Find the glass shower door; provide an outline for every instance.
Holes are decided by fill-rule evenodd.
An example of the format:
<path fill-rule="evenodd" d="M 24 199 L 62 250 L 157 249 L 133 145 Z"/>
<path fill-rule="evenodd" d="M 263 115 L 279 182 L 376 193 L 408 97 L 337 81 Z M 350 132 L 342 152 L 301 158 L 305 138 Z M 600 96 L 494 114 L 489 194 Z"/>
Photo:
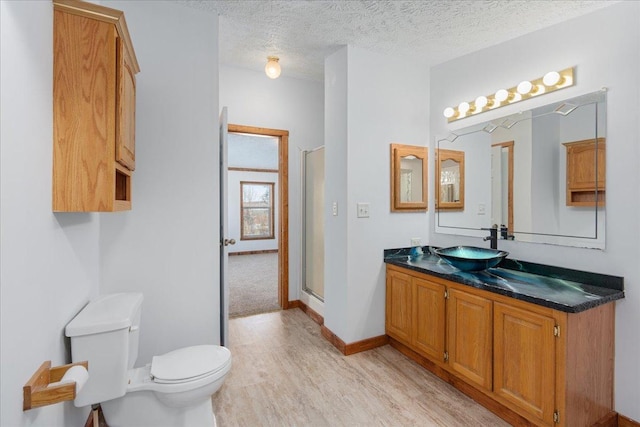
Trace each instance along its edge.
<path fill-rule="evenodd" d="M 319 299 L 324 301 L 324 146 L 314 150 L 304 152 L 303 156 L 304 178 L 304 221 L 303 246 L 304 250 L 303 281 L 303 290 Z"/>

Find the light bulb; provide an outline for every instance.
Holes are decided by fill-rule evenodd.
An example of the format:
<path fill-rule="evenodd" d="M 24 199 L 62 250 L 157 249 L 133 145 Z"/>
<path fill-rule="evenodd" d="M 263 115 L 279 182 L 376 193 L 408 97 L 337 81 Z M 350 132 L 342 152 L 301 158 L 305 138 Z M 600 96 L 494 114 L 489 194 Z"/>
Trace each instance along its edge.
<path fill-rule="evenodd" d="M 533 87 L 532 83 L 529 81 L 523 81 L 517 85 L 517 92 L 522 95 L 526 95 L 532 91 Z"/>
<path fill-rule="evenodd" d="M 495 97 L 496 101 L 501 102 L 505 101 L 509 97 L 509 93 L 508 91 L 504 89 L 500 89 L 495 93 Z"/>
<path fill-rule="evenodd" d="M 555 71 L 551 71 L 546 74 L 543 78 L 543 82 L 545 86 L 552 86 L 557 85 L 560 81 L 561 77 L 559 73 Z"/>
<path fill-rule="evenodd" d="M 461 102 L 458 107 L 458 111 L 463 115 L 467 113 L 470 109 L 470 104 L 467 102 Z"/>
<path fill-rule="evenodd" d="M 482 109 L 488 105 L 488 101 L 487 97 L 483 96 L 480 96 L 476 98 L 475 103 L 476 109 L 482 110 L 480 109 Z"/>
<path fill-rule="evenodd" d="M 443 114 L 445 118 L 450 118 L 454 116 L 455 115 L 455 111 L 452 107 L 448 107 L 444 109 Z"/>
<path fill-rule="evenodd" d="M 279 58 L 274 56 L 269 56 L 268 61 L 265 67 L 265 72 L 268 77 L 272 79 L 275 79 L 279 77 L 281 73 L 281 68 L 279 62 Z"/>

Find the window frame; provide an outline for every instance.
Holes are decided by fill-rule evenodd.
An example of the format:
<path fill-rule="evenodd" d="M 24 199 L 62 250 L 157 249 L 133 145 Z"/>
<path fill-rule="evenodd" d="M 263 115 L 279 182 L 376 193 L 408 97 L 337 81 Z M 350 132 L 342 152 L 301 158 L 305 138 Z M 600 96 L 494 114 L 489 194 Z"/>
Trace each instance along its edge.
<path fill-rule="evenodd" d="M 247 181 L 240 181 L 240 240 L 270 240 L 275 239 L 275 209 L 274 198 L 275 182 Z M 267 186 L 269 189 L 269 205 L 268 207 L 269 211 L 268 215 L 270 228 L 269 235 L 264 235 L 254 236 L 245 234 L 244 220 L 245 216 L 244 214 L 245 210 L 244 191 L 245 185 L 258 185 Z M 255 207 L 254 209 L 266 209 L 263 207 Z M 250 206 L 245 209 L 253 209 Z"/>

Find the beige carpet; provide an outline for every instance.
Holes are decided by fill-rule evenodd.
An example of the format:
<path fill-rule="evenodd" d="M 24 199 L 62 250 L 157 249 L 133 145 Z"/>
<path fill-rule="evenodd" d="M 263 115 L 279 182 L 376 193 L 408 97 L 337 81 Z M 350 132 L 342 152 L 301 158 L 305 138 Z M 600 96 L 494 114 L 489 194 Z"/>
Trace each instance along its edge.
<path fill-rule="evenodd" d="M 273 253 L 260 254 L 229 256 L 228 271 L 230 297 L 229 298 L 229 318 L 239 317 L 279 310 L 278 299 L 278 253 Z"/>

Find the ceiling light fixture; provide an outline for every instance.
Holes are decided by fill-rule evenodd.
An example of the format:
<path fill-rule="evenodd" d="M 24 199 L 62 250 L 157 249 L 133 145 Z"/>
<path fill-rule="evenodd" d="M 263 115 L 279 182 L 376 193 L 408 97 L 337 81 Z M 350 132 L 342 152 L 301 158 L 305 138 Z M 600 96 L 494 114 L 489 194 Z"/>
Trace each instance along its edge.
<path fill-rule="evenodd" d="M 265 67 L 265 72 L 268 77 L 272 79 L 275 79 L 279 77 L 281 73 L 281 67 L 279 63 L 279 58 L 276 56 L 267 56 L 268 61 Z"/>
<path fill-rule="evenodd" d="M 552 71 L 547 73 L 542 77 L 532 80 L 527 80 L 520 82 L 517 86 L 506 89 L 501 89 L 490 95 L 486 96 L 478 96 L 473 102 L 460 102 L 457 107 L 448 107 L 443 111 L 444 117 L 450 122 L 491 110 L 503 106 L 508 105 L 540 95 L 569 87 L 575 85 L 574 74 L 574 66 L 560 71 Z"/>

